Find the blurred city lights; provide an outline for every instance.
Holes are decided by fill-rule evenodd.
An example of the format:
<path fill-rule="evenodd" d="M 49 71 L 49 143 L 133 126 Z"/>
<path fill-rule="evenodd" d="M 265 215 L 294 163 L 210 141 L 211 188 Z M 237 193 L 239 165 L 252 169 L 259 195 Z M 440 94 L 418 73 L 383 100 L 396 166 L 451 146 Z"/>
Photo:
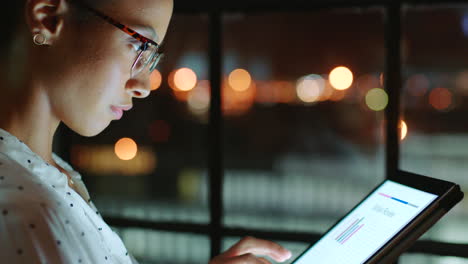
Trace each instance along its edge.
<path fill-rule="evenodd" d="M 161 86 L 162 82 L 162 76 L 160 72 L 156 69 L 151 73 L 150 77 L 150 81 L 151 89 L 152 91 L 156 90 Z"/>
<path fill-rule="evenodd" d="M 400 140 L 404 140 L 406 137 L 408 132 L 408 128 L 406 122 L 402 120 L 401 120 L 399 124 L 400 128 Z"/>
<path fill-rule="evenodd" d="M 452 94 L 448 89 L 444 88 L 434 88 L 429 95 L 429 102 L 431 106 L 440 111 L 445 110 L 452 104 Z"/>
<path fill-rule="evenodd" d="M 456 87 L 459 92 L 465 95 L 468 95 L 468 70 L 467 70 L 460 72 L 457 76 L 455 82 Z"/>
<path fill-rule="evenodd" d="M 223 114 L 232 116 L 244 114 L 246 112 L 253 106 L 256 96 L 257 87 L 256 89 L 256 83 L 252 81 L 249 89 L 242 91 L 237 91 L 232 89 L 228 84 L 227 77 L 222 84 L 222 102 Z"/>
<path fill-rule="evenodd" d="M 181 199 L 188 202 L 192 202 L 198 198 L 199 196 L 200 187 L 203 185 L 202 177 L 202 173 L 200 171 L 192 169 L 184 169 L 179 173 L 177 181 L 177 185 L 178 193 Z"/>
<path fill-rule="evenodd" d="M 346 95 L 346 90 L 339 90 L 333 89 L 332 95 L 330 96 L 329 100 L 332 101 L 337 102 L 343 100 Z"/>
<path fill-rule="evenodd" d="M 188 68 L 181 68 L 174 72 L 173 78 L 174 88 L 181 91 L 188 91 L 192 89 L 196 86 L 197 82 L 197 77 L 196 73 L 192 70 Z"/>
<path fill-rule="evenodd" d="M 205 114 L 208 112 L 210 105 L 210 88 L 209 81 L 207 80 L 201 80 L 194 89 L 193 88 L 190 92 L 187 100 L 188 106 L 191 112 L 195 114 Z"/>
<path fill-rule="evenodd" d="M 468 14 L 464 14 L 466 15 L 463 15 L 461 22 L 462 26 L 462 30 L 463 30 L 465 36 L 468 36 Z"/>
<path fill-rule="evenodd" d="M 429 88 L 430 84 L 430 83 L 427 77 L 423 74 L 415 74 L 410 76 L 407 80 L 405 84 L 405 89 L 412 95 L 418 97 L 425 95 Z"/>
<path fill-rule="evenodd" d="M 362 99 L 371 89 L 376 88 L 382 88 L 381 83 L 379 77 L 373 74 L 365 74 L 358 77 L 355 82 L 355 90 L 357 91 L 353 99 L 357 102 L 360 102 Z"/>
<path fill-rule="evenodd" d="M 332 96 L 335 90 L 331 85 L 330 81 L 324 79 L 325 85 L 324 84 L 324 89 L 319 99 L 319 101 L 325 101 L 329 100 Z"/>
<path fill-rule="evenodd" d="M 296 90 L 298 96 L 300 100 L 306 103 L 312 103 L 317 101 L 322 94 L 325 88 L 325 82 L 323 78 L 319 75 L 311 74 L 299 79 L 297 83 Z"/>
<path fill-rule="evenodd" d="M 285 81 L 273 81 L 271 84 L 275 97 L 275 102 L 282 103 L 291 103 L 295 101 L 296 97 L 295 89 L 294 84 L 293 82 Z"/>
<path fill-rule="evenodd" d="M 374 111 L 380 111 L 385 109 L 388 103 L 388 96 L 386 92 L 383 89 L 379 88 L 374 88 L 370 90 L 369 91 L 365 98 L 366 103 L 369 108 Z"/>
<path fill-rule="evenodd" d="M 151 147 L 140 147 L 138 150 L 138 155 L 132 159 L 124 162 L 115 155 L 115 145 L 91 145 L 87 146 L 75 145 L 71 149 L 71 161 L 73 165 L 82 170 L 98 176 L 114 176 L 118 175 L 131 176 L 147 175 L 153 173 L 157 165 L 157 158 Z"/>
<path fill-rule="evenodd" d="M 329 79 L 331 84 L 335 89 L 339 90 L 343 90 L 347 89 L 352 85 L 353 81 L 353 74 L 349 68 L 343 66 L 339 66 L 332 70 L 329 75 Z"/>
<path fill-rule="evenodd" d="M 230 73 L 228 78 L 228 82 L 232 89 L 233 89 L 240 92 L 247 90 L 251 86 L 252 80 L 251 76 L 248 71 L 247 71 L 243 69 L 236 69 Z"/>
<path fill-rule="evenodd" d="M 130 138 L 123 138 L 119 140 L 118 140 L 115 146 L 114 150 L 117 157 L 122 160 L 129 160 L 134 159 L 137 153 L 137 145 L 135 141 Z"/>

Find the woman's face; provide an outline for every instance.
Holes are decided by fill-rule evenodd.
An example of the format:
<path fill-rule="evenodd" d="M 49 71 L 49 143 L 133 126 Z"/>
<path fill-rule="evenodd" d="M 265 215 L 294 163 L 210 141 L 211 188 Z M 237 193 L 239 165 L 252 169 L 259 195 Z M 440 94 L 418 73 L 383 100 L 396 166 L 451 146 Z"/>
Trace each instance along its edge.
<path fill-rule="evenodd" d="M 50 102 L 52 113 L 74 131 L 84 136 L 95 136 L 105 129 L 116 116 L 110 107 L 115 106 L 131 106 L 133 97 L 143 98 L 148 96 L 150 92 L 149 73 L 145 72 L 135 77 L 130 78 L 130 71 L 137 54 L 137 50 L 141 43 L 109 23 L 98 17 L 91 16 L 90 21 L 78 23 L 70 18 L 65 18 L 63 26 L 56 40 L 47 47 L 42 49 L 41 58 L 41 67 L 37 67 L 42 80 L 46 87 Z M 108 0 L 109 4 L 104 4 L 97 7 L 101 12 L 130 27 L 142 35 L 160 44 L 164 39 L 172 13 L 173 7 L 173 0 Z"/>

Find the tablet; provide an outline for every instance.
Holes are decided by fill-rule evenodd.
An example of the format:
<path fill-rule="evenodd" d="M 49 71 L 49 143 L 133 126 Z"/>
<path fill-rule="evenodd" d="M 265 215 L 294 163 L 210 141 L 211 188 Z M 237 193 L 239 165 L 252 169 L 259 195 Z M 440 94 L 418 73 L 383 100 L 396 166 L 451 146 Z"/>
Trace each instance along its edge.
<path fill-rule="evenodd" d="M 311 246 L 292 263 L 297 264 L 315 264 L 319 263 L 336 264 L 383 263 L 391 263 L 450 209 L 464 197 L 459 186 L 453 183 L 398 170 L 396 177 L 390 180 L 385 180 L 379 185 L 348 213 L 327 231 L 324 236 Z"/>

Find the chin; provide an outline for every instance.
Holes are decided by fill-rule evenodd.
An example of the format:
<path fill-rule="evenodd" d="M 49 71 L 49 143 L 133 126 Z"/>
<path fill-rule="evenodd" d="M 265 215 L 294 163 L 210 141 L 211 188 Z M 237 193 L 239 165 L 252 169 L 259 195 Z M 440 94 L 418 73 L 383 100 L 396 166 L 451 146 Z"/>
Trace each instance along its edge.
<path fill-rule="evenodd" d="M 80 124 L 71 126 L 67 124 L 66 125 L 72 130 L 76 133 L 82 136 L 87 137 L 93 137 L 99 134 L 103 131 L 109 126 L 110 122 L 106 124 L 97 121 L 91 124 L 86 124 L 85 126 L 81 125 Z"/>

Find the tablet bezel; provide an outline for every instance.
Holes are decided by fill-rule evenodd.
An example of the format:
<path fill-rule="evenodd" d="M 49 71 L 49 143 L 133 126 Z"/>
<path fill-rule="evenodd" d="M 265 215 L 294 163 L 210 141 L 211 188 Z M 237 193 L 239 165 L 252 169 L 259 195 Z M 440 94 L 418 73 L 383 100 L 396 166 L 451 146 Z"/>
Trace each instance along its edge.
<path fill-rule="evenodd" d="M 447 196 L 448 193 L 453 190 L 457 185 L 454 183 L 421 175 L 401 170 L 397 170 L 396 174 L 387 179 L 385 179 L 373 189 L 351 209 L 342 217 L 335 222 L 329 229 L 324 232 L 320 239 L 311 244 L 308 248 L 292 261 L 291 264 L 294 264 L 316 244 L 319 243 L 322 238 L 336 226 L 362 203 L 372 194 L 388 180 L 429 193 L 437 195 L 437 198 L 433 201 L 422 211 L 417 215 L 407 224 L 403 227 L 363 263 L 368 263 L 375 260 L 373 259 L 377 256 L 382 254 L 379 253 L 388 246 L 393 244 L 394 239 L 398 239 L 401 234 L 408 231 L 407 228 L 414 225 L 417 222 L 422 221 L 421 216 L 426 215 L 430 215 L 431 211 L 434 211 L 441 200 L 452 196 Z"/>

